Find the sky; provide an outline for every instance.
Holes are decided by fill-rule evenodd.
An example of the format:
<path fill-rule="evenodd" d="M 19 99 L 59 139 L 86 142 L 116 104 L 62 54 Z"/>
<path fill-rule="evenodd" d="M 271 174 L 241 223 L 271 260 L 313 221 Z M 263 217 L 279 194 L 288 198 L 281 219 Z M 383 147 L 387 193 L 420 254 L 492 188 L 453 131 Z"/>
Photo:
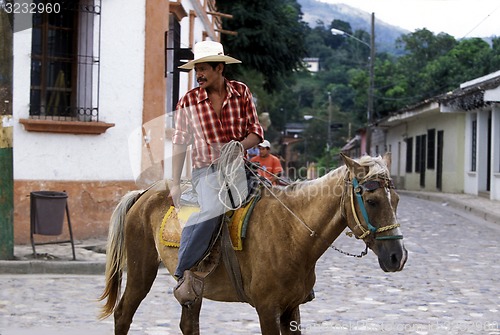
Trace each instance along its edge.
<path fill-rule="evenodd" d="M 481 37 L 500 36 L 500 0 L 495 0 L 318 0 L 327 3 L 343 3 L 370 13 L 375 13 L 375 25 L 377 18 L 390 24 L 404 28 L 412 32 L 418 29 L 426 28 L 436 34 L 443 32 L 450 34 L 456 38 L 471 37 Z"/>

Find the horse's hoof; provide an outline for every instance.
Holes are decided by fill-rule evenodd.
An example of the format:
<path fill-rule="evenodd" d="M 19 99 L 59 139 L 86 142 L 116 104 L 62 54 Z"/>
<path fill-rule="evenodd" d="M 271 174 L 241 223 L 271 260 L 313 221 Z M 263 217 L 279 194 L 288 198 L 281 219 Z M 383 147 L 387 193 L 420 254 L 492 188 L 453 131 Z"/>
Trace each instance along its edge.
<path fill-rule="evenodd" d="M 189 306 L 193 304 L 196 300 L 202 296 L 204 283 L 203 278 L 196 275 L 190 270 L 186 270 L 182 278 L 180 279 L 173 292 L 175 297 L 181 305 L 185 306 Z"/>

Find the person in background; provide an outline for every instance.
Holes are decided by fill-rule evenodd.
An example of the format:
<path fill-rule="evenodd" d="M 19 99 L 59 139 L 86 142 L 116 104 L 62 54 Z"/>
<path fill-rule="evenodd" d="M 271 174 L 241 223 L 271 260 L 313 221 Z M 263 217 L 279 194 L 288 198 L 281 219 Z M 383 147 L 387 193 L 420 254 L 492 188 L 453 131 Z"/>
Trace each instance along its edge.
<path fill-rule="evenodd" d="M 247 154 L 248 160 L 250 160 L 259 155 L 259 150 L 257 146 L 255 146 L 247 150 Z"/>
<path fill-rule="evenodd" d="M 275 156 L 270 153 L 271 147 L 269 140 L 265 140 L 258 145 L 259 151 L 259 155 L 251 159 L 251 162 L 260 164 L 260 169 L 258 169 L 258 173 L 262 176 L 269 180 L 274 185 L 278 185 L 278 177 L 282 175 L 283 169 L 279 159 Z"/>

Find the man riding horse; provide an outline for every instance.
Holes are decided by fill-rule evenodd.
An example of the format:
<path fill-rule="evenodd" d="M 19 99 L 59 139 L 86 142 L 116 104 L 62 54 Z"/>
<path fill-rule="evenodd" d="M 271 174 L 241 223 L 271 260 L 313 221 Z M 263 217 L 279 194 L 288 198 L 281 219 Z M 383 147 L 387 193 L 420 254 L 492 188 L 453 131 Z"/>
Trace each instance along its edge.
<path fill-rule="evenodd" d="M 178 257 L 179 261 L 174 275 L 178 281 L 173 293 L 181 304 L 189 303 L 192 298 L 193 281 L 199 282 L 203 280 L 190 271 L 207 252 L 213 236 L 221 222 L 221 215 L 228 209 L 219 201 L 220 181 L 224 179 L 215 164 L 220 155 L 220 150 L 223 145 L 232 141 L 238 141 L 244 151 L 260 143 L 263 138 L 263 130 L 259 122 L 252 95 L 248 87 L 241 82 L 228 80 L 224 76 L 225 64 L 242 63 L 237 59 L 224 55 L 223 47 L 219 42 L 203 41 L 194 45 L 194 59 L 179 68 L 194 69 L 199 86 L 189 91 L 179 100 L 175 116 L 175 131 L 173 137 L 173 157 L 172 166 L 173 182 L 170 186 L 170 193 L 176 207 L 179 208 L 181 190 L 180 182 L 188 145 L 191 145 L 192 167 L 192 184 L 197 193 L 200 212 L 192 214 L 186 223 L 182 231 Z"/>

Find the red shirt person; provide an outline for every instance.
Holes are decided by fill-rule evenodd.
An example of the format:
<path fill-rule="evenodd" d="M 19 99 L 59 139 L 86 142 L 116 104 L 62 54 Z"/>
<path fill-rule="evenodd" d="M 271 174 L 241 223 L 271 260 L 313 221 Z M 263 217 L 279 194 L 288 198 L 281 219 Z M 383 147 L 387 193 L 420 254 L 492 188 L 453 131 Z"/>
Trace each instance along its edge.
<path fill-rule="evenodd" d="M 261 169 L 258 169 L 258 173 L 262 176 L 269 180 L 276 186 L 278 178 L 282 174 L 283 170 L 280 160 L 275 156 L 270 153 L 271 146 L 269 140 L 265 140 L 258 145 L 259 151 L 259 155 L 251 159 L 251 162 L 259 163 Z"/>

